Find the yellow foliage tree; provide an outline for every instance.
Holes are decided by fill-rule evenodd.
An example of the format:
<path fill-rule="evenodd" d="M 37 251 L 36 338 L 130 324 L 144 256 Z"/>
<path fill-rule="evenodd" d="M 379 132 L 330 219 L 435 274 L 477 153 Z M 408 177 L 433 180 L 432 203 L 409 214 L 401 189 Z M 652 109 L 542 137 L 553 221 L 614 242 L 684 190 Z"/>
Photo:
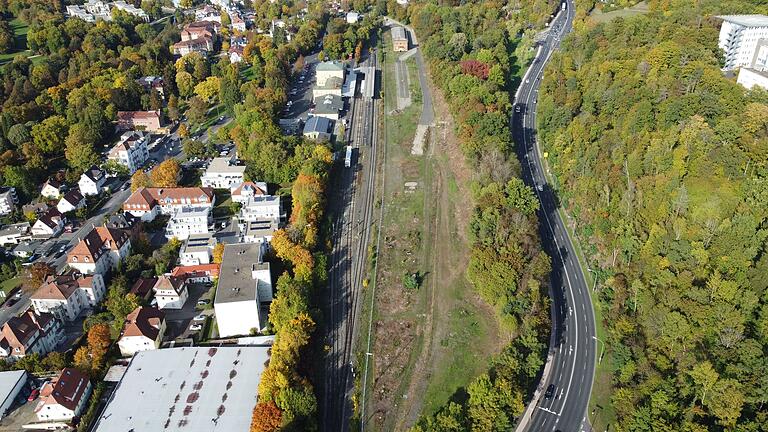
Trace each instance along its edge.
<path fill-rule="evenodd" d="M 151 187 L 152 183 L 151 179 L 147 175 L 144 170 L 140 169 L 140 170 L 136 171 L 131 178 L 131 190 L 132 192 L 142 187 Z"/>
<path fill-rule="evenodd" d="M 167 159 L 158 165 L 157 167 L 152 170 L 151 175 L 152 184 L 156 187 L 162 187 L 166 188 L 171 187 L 177 187 L 181 168 L 177 160 L 173 159 Z"/>

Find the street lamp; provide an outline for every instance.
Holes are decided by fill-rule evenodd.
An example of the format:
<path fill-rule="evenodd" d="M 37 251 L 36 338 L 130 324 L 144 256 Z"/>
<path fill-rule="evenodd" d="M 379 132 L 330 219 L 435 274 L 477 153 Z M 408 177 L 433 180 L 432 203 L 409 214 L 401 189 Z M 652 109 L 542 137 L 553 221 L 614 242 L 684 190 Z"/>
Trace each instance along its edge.
<path fill-rule="evenodd" d="M 592 291 L 594 292 L 596 291 L 597 279 L 597 275 L 595 271 L 588 267 L 587 269 L 592 275 L 594 282 Z"/>

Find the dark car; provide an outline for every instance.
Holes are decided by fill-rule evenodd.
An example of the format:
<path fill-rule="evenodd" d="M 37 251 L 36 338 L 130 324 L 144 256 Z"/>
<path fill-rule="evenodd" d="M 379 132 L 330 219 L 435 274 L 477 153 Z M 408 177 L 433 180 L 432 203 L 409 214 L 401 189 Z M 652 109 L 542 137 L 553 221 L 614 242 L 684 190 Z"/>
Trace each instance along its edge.
<path fill-rule="evenodd" d="M 555 388 L 554 384 L 550 384 L 547 388 L 545 394 L 545 398 L 549 399 L 553 397 L 554 396 Z"/>

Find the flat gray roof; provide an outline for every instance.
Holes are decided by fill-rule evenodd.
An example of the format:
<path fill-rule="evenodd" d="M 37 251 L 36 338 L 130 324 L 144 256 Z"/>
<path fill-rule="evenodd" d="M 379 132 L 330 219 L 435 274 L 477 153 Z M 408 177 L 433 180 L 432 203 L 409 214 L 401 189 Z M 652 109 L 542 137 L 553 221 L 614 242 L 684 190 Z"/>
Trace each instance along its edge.
<path fill-rule="evenodd" d="M 201 251 L 206 250 L 210 248 L 216 243 L 214 237 L 209 233 L 204 233 L 202 234 L 191 234 L 188 238 L 184 243 L 182 248 L 182 252 L 188 252 Z"/>
<path fill-rule="evenodd" d="M 246 221 L 245 224 L 246 225 L 245 232 L 245 236 L 264 236 L 272 234 L 278 229 L 277 223 L 272 219 L 262 219 L 264 220 Z"/>
<path fill-rule="evenodd" d="M 321 96 L 314 99 L 315 107 L 315 113 L 338 114 L 343 108 L 344 103 L 341 97 L 337 95 L 332 95 L 327 95 Z"/>
<path fill-rule="evenodd" d="M 716 16 L 719 18 L 729 22 L 747 27 L 764 27 L 768 26 L 768 16 L 756 14 L 750 15 L 728 15 Z"/>
<path fill-rule="evenodd" d="M 4 402 L 11 398 L 15 398 L 18 392 L 14 393 L 12 392 L 21 379 L 26 380 L 27 372 L 23 370 L 13 371 L 0 372 L 0 405 L 4 405 Z M 0 413 L 1 416 L 4 413 Z"/>
<path fill-rule="evenodd" d="M 225 244 L 214 303 L 218 304 L 230 302 L 237 302 L 251 300 L 272 301 L 271 294 L 268 299 L 260 298 L 265 292 L 264 286 L 266 282 L 253 278 L 252 272 L 260 270 L 270 270 L 270 264 L 263 261 L 263 250 L 261 244 L 251 243 Z M 271 279 L 268 286 L 271 293 Z"/>
<path fill-rule="evenodd" d="M 393 40 L 407 40 L 407 37 L 405 33 L 405 29 L 404 28 L 399 26 L 396 26 L 391 28 L 391 33 Z"/>
<path fill-rule="evenodd" d="M 206 170 L 206 173 L 231 173 L 240 174 L 244 173 L 246 167 L 243 165 L 238 165 L 231 163 L 232 159 L 231 157 L 217 157 L 212 160 L 210 164 Z"/>
<path fill-rule="evenodd" d="M 316 66 L 316 70 L 321 71 L 339 71 L 344 69 L 343 64 L 337 60 L 327 61 L 321 62 Z"/>
<path fill-rule="evenodd" d="M 173 431 L 204 432 L 211 431 L 234 432 L 248 432 L 251 421 L 251 412 L 257 401 L 257 390 L 261 375 L 269 358 L 268 347 L 244 346 L 226 347 L 185 347 L 143 351 L 136 354 L 109 399 L 93 430 L 97 432 L 164 432 Z"/>

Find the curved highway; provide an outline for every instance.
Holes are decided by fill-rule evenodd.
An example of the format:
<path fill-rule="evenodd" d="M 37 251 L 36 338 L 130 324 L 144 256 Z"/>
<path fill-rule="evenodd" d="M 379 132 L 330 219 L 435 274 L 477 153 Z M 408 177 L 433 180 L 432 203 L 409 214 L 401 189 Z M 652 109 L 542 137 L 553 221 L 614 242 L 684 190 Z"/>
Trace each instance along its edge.
<path fill-rule="evenodd" d="M 541 203 L 539 215 L 542 244 L 552 259 L 551 293 L 553 300 L 552 314 L 553 330 L 547 361 L 540 383 L 528 408 L 519 423 L 517 431 L 560 431 L 564 432 L 587 431 L 591 429 L 586 416 L 593 381 L 596 355 L 595 321 L 589 291 L 571 240 L 558 211 L 556 193 L 548 183 L 544 174 L 543 154 L 536 140 L 536 102 L 543 71 L 553 51 L 559 47 L 561 38 L 571 30 L 574 12 L 573 0 L 566 0 L 566 9 L 561 8 L 550 24 L 549 33 L 539 44 L 537 55 L 520 85 L 515 100 L 515 109 L 512 119 L 513 136 L 522 168 L 524 180 L 533 187 Z"/>

